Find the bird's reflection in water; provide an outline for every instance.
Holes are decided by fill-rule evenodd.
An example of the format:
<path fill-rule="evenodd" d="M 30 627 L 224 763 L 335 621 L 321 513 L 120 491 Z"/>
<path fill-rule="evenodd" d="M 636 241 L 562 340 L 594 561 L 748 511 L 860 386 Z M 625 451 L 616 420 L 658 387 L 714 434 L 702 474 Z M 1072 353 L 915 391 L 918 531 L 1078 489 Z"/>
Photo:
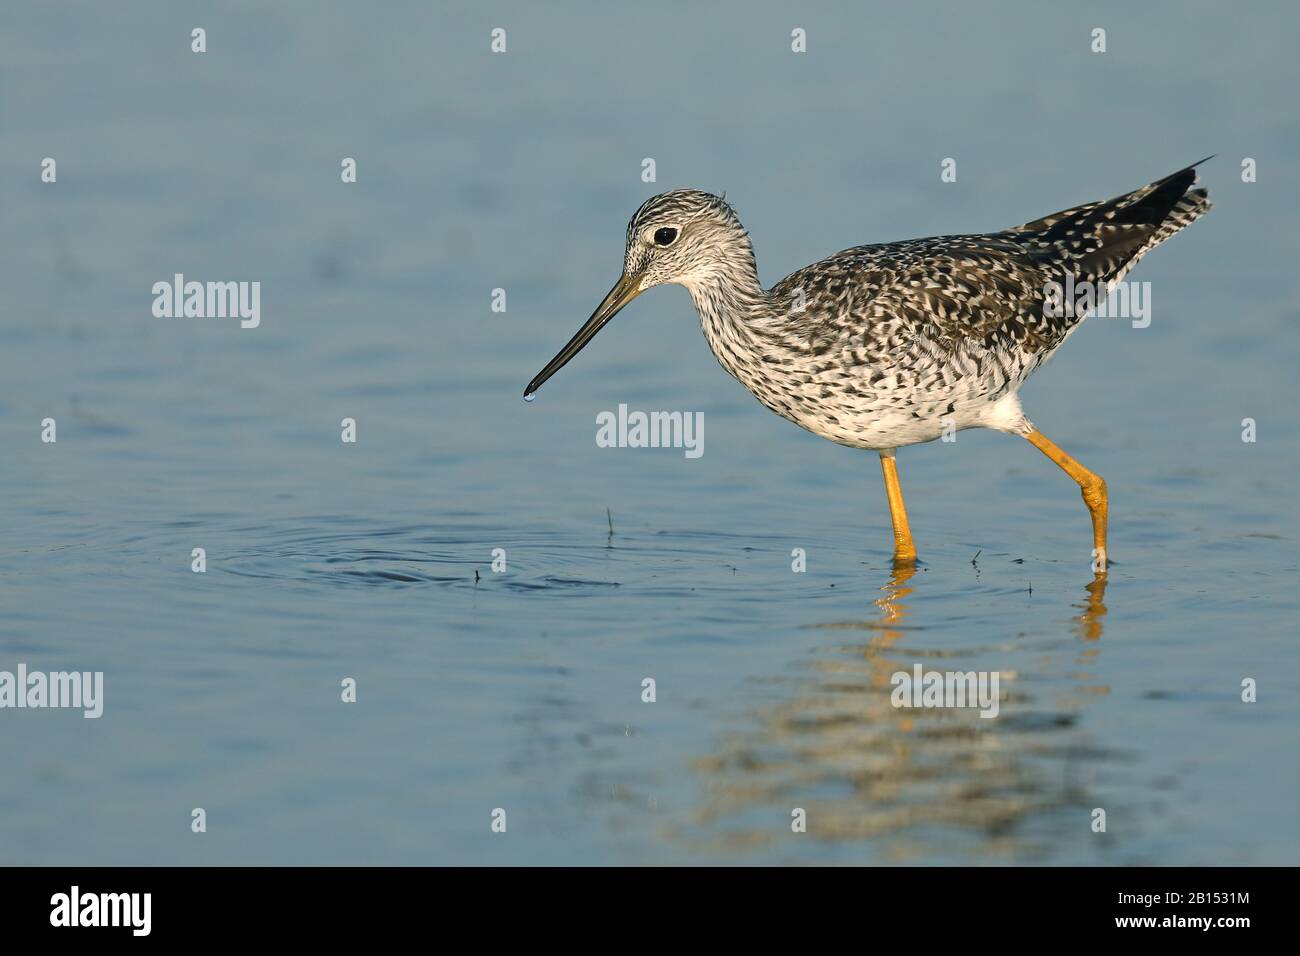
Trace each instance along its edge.
<path fill-rule="evenodd" d="M 1077 617 L 1079 635 L 1085 640 L 1096 641 L 1102 636 L 1102 617 L 1108 612 L 1104 602 L 1107 579 L 1107 575 L 1099 575 L 1085 588 L 1088 598 L 1082 614 Z"/>
<path fill-rule="evenodd" d="M 1080 712 L 1108 690 L 1086 670 L 1101 649 L 1106 581 L 1103 575 L 1087 585 L 1081 614 L 1055 620 L 1077 627 L 1020 643 L 1005 633 L 992 640 L 942 634 L 927 637 L 925 596 L 912 569 L 891 574 L 869 620 L 812 626 L 861 632 L 864 639 L 822 648 L 812 666 L 813 674 L 780 704 L 768 705 L 745 719 L 742 730 L 711 756 L 695 761 L 706 793 L 687 827 L 691 841 L 743 850 L 792 839 L 868 843 L 876 852 L 853 853 L 846 859 L 903 862 L 1030 862 L 1049 859 L 1070 844 L 1075 857 L 1096 852 L 1099 843 L 1089 841 L 1088 813 L 1097 798 L 1087 790 L 1096 763 L 1114 758 L 1077 727 Z M 927 671 L 999 671 L 1001 696 L 998 717 L 981 719 L 978 708 L 896 708 L 891 701 L 894 674 L 911 671 L 918 662 Z M 791 824 L 793 808 L 806 810 L 806 833 L 793 838 Z"/>

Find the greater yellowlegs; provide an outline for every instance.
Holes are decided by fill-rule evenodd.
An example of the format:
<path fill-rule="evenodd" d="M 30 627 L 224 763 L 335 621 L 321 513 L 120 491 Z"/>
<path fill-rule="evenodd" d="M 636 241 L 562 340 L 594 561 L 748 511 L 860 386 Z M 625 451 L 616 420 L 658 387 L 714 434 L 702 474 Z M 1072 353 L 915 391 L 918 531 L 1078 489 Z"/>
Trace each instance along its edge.
<path fill-rule="evenodd" d="M 1108 501 L 1105 482 L 1047 439 L 1023 414 L 1016 391 L 1085 318 L 1099 298 L 1148 252 L 1210 209 L 1206 190 L 1195 187 L 1195 164 L 1119 197 L 1072 208 L 996 233 L 937 237 L 850 248 L 796 272 L 766 291 L 760 285 L 750 238 L 731 207 L 719 196 L 683 188 L 652 197 L 639 208 L 628 224 L 623 275 L 582 328 L 526 387 L 525 399 L 568 362 L 632 299 L 657 284 L 678 283 L 690 291 L 707 340 L 720 364 L 772 411 L 808 430 L 843 445 L 879 451 L 893 528 L 895 566 L 911 566 L 917 559 L 896 470 L 895 449 L 970 427 L 987 427 L 1024 437 L 1078 482 L 1093 523 L 1095 570 L 1105 572 Z"/>

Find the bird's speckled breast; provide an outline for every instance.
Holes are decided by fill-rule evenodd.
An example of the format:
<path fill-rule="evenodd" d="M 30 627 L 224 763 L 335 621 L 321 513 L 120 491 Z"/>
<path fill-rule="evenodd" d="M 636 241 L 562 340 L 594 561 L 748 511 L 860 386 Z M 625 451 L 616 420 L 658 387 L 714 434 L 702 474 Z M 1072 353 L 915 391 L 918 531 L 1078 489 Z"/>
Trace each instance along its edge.
<path fill-rule="evenodd" d="M 846 446 L 869 449 L 885 449 L 935 440 L 946 433 L 976 426 L 1021 431 L 1023 419 L 1013 393 L 1038 363 L 1021 363 L 1014 354 L 967 346 L 952 355 L 942 354 L 927 340 L 909 334 L 905 323 L 883 320 L 865 335 L 851 335 L 846 327 L 809 335 L 797 319 L 782 322 L 776 309 L 758 310 L 708 289 L 691 289 L 704 335 L 720 364 L 770 410 L 813 433 Z"/>

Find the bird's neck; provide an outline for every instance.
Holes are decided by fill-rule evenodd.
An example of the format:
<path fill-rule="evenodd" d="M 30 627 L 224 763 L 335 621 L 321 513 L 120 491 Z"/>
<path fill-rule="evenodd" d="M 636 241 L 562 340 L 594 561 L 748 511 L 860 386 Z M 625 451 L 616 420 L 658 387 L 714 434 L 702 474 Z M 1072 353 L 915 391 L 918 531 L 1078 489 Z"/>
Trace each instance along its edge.
<path fill-rule="evenodd" d="M 747 244 L 739 248 L 720 265 L 693 276 L 685 284 L 699 313 L 702 328 L 710 346 L 723 367 L 735 377 L 747 383 L 746 366 L 759 352 L 759 340 L 765 337 L 771 309 L 769 296 L 761 287 L 753 254 Z"/>
<path fill-rule="evenodd" d="M 699 324 L 718 362 L 730 375 L 756 395 L 766 394 L 775 388 L 771 381 L 777 370 L 764 363 L 764 357 L 773 353 L 769 346 L 774 339 L 774 309 L 771 298 L 758 282 L 758 269 L 747 241 L 719 268 L 696 274 L 685 284 L 699 314 Z"/>

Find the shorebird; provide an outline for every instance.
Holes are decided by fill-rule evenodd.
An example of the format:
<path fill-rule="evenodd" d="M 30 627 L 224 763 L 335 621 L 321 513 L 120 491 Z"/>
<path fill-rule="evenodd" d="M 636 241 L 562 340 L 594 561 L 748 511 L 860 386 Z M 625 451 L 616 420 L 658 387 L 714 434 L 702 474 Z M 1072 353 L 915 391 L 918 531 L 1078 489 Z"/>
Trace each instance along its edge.
<path fill-rule="evenodd" d="M 527 400 L 633 299 L 652 287 L 672 282 L 687 287 L 709 344 L 721 366 L 777 415 L 833 442 L 879 452 L 893 531 L 895 568 L 914 567 L 917 556 L 898 478 L 895 450 L 967 428 L 985 427 L 1024 437 L 1078 483 L 1093 524 L 1093 570 L 1107 572 L 1107 484 L 1039 432 L 1023 412 L 1016 392 L 1035 370 L 1058 349 L 1100 300 L 1147 253 L 1210 209 L 1207 192 L 1196 186 L 1195 164 L 1129 193 L 1057 212 L 999 232 L 933 237 L 849 248 L 797 271 L 765 291 L 759 283 L 751 240 L 732 208 L 720 197 L 694 189 L 677 189 L 651 197 L 636 211 L 627 227 L 623 274 L 586 323 L 526 387 Z"/>

